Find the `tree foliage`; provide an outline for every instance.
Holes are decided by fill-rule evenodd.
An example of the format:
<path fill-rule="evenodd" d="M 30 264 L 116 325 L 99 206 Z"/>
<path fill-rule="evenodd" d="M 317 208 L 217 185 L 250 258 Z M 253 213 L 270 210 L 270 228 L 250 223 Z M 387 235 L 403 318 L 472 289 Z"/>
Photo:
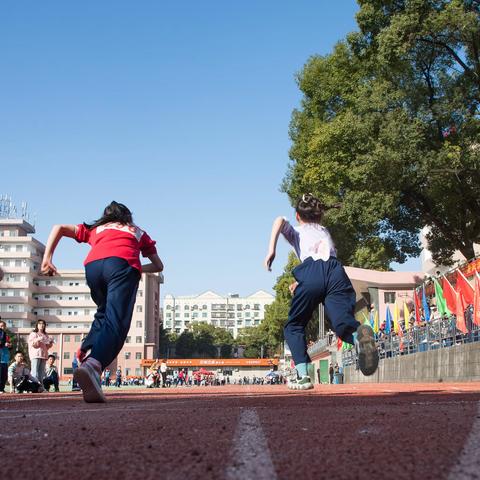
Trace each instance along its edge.
<path fill-rule="evenodd" d="M 429 246 L 436 262 L 447 263 L 453 251 L 458 249 L 469 259 L 473 254 L 473 243 L 480 241 L 480 218 L 477 213 L 480 206 L 480 155 L 478 106 L 480 99 L 480 8 L 478 0 L 359 0 L 360 10 L 357 16 L 359 31 L 348 35 L 329 55 L 310 58 L 297 78 L 303 97 L 301 107 L 293 113 L 290 131 L 292 142 L 290 167 L 282 186 L 293 201 L 305 192 L 313 192 L 328 204 L 341 202 L 342 209 L 328 211 L 325 221 L 335 238 L 340 258 L 351 265 L 372 268 L 387 269 L 391 261 L 401 262 L 419 253 L 418 232 L 424 226 L 430 227 Z"/>

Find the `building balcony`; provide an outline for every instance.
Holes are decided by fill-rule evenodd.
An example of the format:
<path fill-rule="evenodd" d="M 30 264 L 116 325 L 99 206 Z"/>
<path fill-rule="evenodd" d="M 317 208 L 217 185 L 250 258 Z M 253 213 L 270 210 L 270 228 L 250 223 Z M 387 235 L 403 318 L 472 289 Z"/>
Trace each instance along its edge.
<path fill-rule="evenodd" d="M 2 266 L 3 271 L 4 269 L 5 276 L 4 281 L 6 281 L 6 277 L 10 274 L 17 274 L 21 273 L 25 274 L 29 274 L 33 275 L 35 273 L 33 269 L 27 266 L 18 266 L 20 267 L 12 266 Z"/>
<path fill-rule="evenodd" d="M 65 285 L 49 285 L 43 286 L 34 284 L 34 293 L 41 294 L 66 294 L 70 293 L 75 294 L 75 293 L 80 294 L 90 294 L 90 288 L 86 285 L 73 286 Z"/>
<path fill-rule="evenodd" d="M 82 308 L 96 309 L 96 304 L 91 300 L 80 299 L 78 300 L 69 300 L 41 299 L 37 299 L 35 303 L 36 308 L 71 308 L 84 309 Z"/>
<path fill-rule="evenodd" d="M 0 304 L 29 304 L 30 302 L 29 303 L 30 298 L 25 296 L 0 296 Z"/>
<path fill-rule="evenodd" d="M 0 284 L 0 289 L 13 289 L 11 288 L 20 289 L 30 289 L 31 283 L 29 282 L 20 282 L 22 281 L 17 282 L 13 282 L 5 281 L 5 277 L 4 279 Z"/>

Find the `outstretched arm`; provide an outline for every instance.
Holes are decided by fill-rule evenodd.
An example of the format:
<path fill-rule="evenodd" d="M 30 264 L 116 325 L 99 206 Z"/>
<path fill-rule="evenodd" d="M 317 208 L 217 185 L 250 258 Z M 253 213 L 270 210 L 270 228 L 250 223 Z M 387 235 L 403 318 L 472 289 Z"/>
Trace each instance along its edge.
<path fill-rule="evenodd" d="M 285 220 L 283 217 L 277 217 L 274 221 L 272 227 L 269 245 L 268 253 L 264 261 L 264 265 L 267 270 L 271 272 L 271 266 L 275 258 L 277 241 Z"/>
<path fill-rule="evenodd" d="M 157 254 L 155 254 L 148 256 L 148 257 L 151 262 L 152 263 L 142 266 L 142 272 L 147 273 L 154 273 L 163 271 L 164 266 L 163 263 L 160 258 Z"/>
<path fill-rule="evenodd" d="M 46 248 L 45 250 L 41 267 L 41 273 L 45 275 L 53 275 L 57 274 L 57 270 L 52 262 L 53 254 L 60 239 L 65 236 L 71 238 L 75 238 L 76 225 L 54 225 L 52 229 L 48 238 Z"/>

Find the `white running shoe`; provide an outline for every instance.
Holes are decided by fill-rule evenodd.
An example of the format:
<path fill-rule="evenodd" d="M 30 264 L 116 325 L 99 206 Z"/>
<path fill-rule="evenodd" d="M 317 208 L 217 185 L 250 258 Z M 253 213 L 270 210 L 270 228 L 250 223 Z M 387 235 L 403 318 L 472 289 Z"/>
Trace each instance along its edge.
<path fill-rule="evenodd" d="M 287 385 L 288 388 L 294 390 L 304 390 L 313 389 L 314 387 L 309 376 L 304 376 L 300 379 L 296 379 L 290 380 L 289 381 Z"/>
<path fill-rule="evenodd" d="M 101 382 L 100 378 L 101 374 L 101 364 L 95 359 L 89 357 L 74 371 L 74 378 L 82 390 L 84 401 L 88 403 L 104 403 L 106 400 L 101 387 Z"/>

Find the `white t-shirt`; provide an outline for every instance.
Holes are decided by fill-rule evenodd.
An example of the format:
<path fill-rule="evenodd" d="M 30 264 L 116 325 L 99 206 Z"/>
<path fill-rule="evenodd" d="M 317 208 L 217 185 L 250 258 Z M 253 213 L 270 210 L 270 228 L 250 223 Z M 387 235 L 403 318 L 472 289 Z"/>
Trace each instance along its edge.
<path fill-rule="evenodd" d="M 331 256 L 336 257 L 336 250 L 332 239 L 327 229 L 319 224 L 311 223 L 307 223 L 293 227 L 285 218 L 281 231 L 282 234 L 285 238 L 293 247 L 299 259 L 303 262 L 306 258 L 311 257 L 315 260 L 322 260 L 327 261 Z"/>

